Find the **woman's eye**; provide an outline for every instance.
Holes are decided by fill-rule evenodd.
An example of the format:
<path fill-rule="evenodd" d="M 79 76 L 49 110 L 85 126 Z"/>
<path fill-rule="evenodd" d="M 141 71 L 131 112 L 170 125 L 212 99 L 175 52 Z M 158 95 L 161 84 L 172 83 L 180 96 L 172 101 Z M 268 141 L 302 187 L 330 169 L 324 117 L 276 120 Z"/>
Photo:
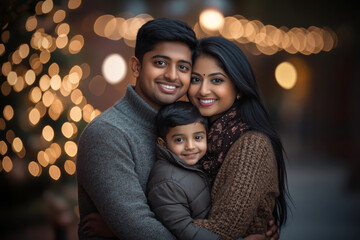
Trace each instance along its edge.
<path fill-rule="evenodd" d="M 215 83 L 219 83 L 224 82 L 224 80 L 220 78 L 216 78 L 212 79 L 212 82 Z"/>
<path fill-rule="evenodd" d="M 200 82 L 200 79 L 197 77 L 191 77 L 190 82 L 192 83 L 196 83 Z"/>

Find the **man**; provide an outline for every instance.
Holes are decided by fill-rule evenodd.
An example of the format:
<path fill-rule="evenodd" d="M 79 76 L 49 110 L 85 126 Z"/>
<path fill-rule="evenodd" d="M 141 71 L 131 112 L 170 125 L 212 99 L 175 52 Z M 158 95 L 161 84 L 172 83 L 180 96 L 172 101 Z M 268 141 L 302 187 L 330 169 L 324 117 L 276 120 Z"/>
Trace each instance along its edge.
<path fill-rule="evenodd" d="M 145 192 L 148 176 L 155 160 L 155 142 L 157 137 L 155 118 L 158 109 L 163 105 L 172 103 L 184 95 L 188 88 L 190 82 L 192 59 L 192 52 L 196 45 L 196 36 L 192 29 L 185 23 L 179 20 L 162 18 L 149 21 L 139 29 L 135 50 L 135 56 L 130 59 L 130 68 L 133 75 L 137 80 L 135 86 L 128 86 L 125 96 L 95 119 L 85 128 L 79 141 L 77 163 L 78 199 L 81 220 L 90 213 L 98 212 L 116 236 L 121 239 L 176 239 L 156 218 L 148 206 Z M 80 223 L 79 228 L 79 239 L 87 239 Z"/>

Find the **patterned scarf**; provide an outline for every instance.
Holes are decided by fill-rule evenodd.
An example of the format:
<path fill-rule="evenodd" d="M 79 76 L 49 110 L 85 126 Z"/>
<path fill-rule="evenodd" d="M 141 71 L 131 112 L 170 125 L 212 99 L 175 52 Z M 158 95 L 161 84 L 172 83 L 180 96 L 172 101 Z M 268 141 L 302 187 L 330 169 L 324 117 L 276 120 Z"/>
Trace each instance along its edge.
<path fill-rule="evenodd" d="M 204 171 L 208 177 L 210 184 L 212 185 L 219 170 L 230 148 L 235 141 L 243 134 L 251 128 L 244 122 L 243 122 L 240 116 L 240 108 L 237 108 L 235 103 L 235 105 L 229 109 L 226 113 L 214 122 L 211 126 L 209 130 L 208 139 L 208 147 L 206 155 L 200 160 Z"/>

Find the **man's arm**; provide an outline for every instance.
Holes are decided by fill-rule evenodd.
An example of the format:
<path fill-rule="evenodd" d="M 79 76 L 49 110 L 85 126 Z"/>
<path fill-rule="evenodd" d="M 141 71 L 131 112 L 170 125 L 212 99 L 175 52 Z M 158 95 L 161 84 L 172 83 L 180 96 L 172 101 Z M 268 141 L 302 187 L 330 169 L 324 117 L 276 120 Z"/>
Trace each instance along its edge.
<path fill-rule="evenodd" d="M 106 223 L 118 238 L 127 239 L 157 239 L 161 236 L 162 239 L 174 239 L 170 232 L 157 220 L 147 204 L 147 200 L 139 181 L 139 177 L 135 171 L 135 166 L 127 136 L 118 129 L 109 124 L 103 123 L 98 121 L 88 126 L 82 135 L 79 143 L 77 167 L 77 176 L 79 185 L 87 196 L 79 196 L 79 206 L 81 218 L 93 211 L 85 205 L 93 204 Z"/>

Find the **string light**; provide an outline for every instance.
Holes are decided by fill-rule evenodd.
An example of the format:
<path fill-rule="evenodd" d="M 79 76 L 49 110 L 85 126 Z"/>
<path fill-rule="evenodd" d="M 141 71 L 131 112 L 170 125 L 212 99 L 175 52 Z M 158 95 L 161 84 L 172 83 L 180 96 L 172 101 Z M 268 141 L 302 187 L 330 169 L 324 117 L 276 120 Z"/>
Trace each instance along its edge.
<path fill-rule="evenodd" d="M 50 179 L 57 180 L 61 178 L 61 167 L 65 170 L 64 174 L 73 175 L 77 169 L 74 160 L 77 153 L 77 139 L 79 126 L 90 122 L 102 112 L 88 102 L 82 90 L 82 80 L 90 77 L 91 67 L 86 63 L 70 66 L 64 66 L 57 62 L 55 56 L 60 54 L 73 56 L 82 52 L 86 41 L 83 35 L 75 33 L 71 24 L 66 21 L 69 11 L 76 9 L 82 4 L 82 0 L 69 0 L 66 9 L 54 5 L 53 0 L 45 0 L 36 2 L 35 14 L 25 19 L 24 26 L 30 37 L 28 41 L 22 42 L 12 50 L 7 46 L 13 37 L 12 32 L 4 27 L 1 34 L 0 55 L 8 54 L 8 58 L 1 66 L 1 72 L 5 80 L 1 85 L 1 94 L 6 97 L 12 94 L 25 95 L 27 100 L 25 109 L 9 103 L 2 110 L 3 116 L 0 117 L 0 130 L 6 132 L 6 139 L 0 139 L 1 169 L 9 173 L 14 167 L 11 153 L 20 158 L 28 158 L 27 170 L 32 177 L 40 177 L 43 173 L 43 168 L 48 168 Z M 214 9 L 205 9 L 199 16 L 199 21 L 194 24 L 194 30 L 198 37 L 220 35 L 239 44 L 243 44 L 254 55 L 262 54 L 273 55 L 281 51 L 285 51 L 290 54 L 301 54 L 306 55 L 317 54 L 323 51 L 330 51 L 336 46 L 337 36 L 331 29 L 312 26 L 305 28 L 298 27 L 290 28 L 285 26 L 277 27 L 265 24 L 258 20 L 250 20 L 241 15 L 225 16 L 220 12 Z M 121 40 L 129 47 L 134 48 L 138 29 L 148 21 L 154 18 L 148 14 L 140 14 L 134 17 L 126 18 L 106 14 L 98 17 L 93 24 L 93 30 L 98 36 L 117 41 Z M 110 55 L 117 58 L 104 58 L 102 75 L 92 76 L 87 85 L 89 91 L 96 96 L 101 96 L 105 92 L 107 83 L 114 84 L 119 83 L 126 75 L 126 63 L 121 55 Z M 41 144 L 32 146 L 22 137 L 9 128 L 14 118 L 18 118 L 24 115 L 17 115 L 23 109 L 26 114 L 22 120 L 26 123 L 26 131 L 40 139 Z M 292 88 L 296 83 L 296 69 L 283 63 L 279 65 L 276 71 L 276 79 L 281 86 L 288 89 Z M 32 160 L 30 152 L 37 156 Z"/>

